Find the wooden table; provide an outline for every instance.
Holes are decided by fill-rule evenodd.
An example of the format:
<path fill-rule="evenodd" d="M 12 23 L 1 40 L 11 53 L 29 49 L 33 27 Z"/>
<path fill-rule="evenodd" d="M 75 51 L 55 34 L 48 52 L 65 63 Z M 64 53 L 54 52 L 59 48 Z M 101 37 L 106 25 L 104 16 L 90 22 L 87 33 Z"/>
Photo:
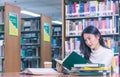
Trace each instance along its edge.
<path fill-rule="evenodd" d="M 70 75 L 56 74 L 51 74 L 53 75 L 48 74 L 44 75 L 46 74 L 42 75 L 31 75 L 21 74 L 17 72 L 15 73 L 0 73 L 0 77 L 120 77 L 120 74 L 113 74 L 110 76 L 74 76 Z"/>

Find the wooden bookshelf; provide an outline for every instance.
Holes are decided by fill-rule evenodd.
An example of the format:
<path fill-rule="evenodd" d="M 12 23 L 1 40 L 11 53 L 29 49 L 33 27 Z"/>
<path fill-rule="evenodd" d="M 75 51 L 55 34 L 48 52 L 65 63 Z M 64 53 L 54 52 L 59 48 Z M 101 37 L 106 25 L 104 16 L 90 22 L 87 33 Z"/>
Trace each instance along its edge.
<path fill-rule="evenodd" d="M 47 61 L 51 61 L 52 57 L 51 59 L 51 41 L 52 29 L 51 31 L 52 27 L 51 29 L 52 22 L 50 17 L 43 15 L 41 15 L 41 48 L 40 49 L 41 53 L 40 51 L 41 60 L 40 58 L 41 62 L 40 64 L 42 68 L 43 66 L 44 68 L 44 62 Z M 45 41 L 44 38 L 44 29 L 45 23 L 47 23 L 50 29 L 50 36 L 49 41 Z"/>
<path fill-rule="evenodd" d="M 55 59 L 62 59 L 62 26 L 57 24 L 56 25 L 52 25 L 52 35 L 51 44 L 52 46 L 51 47 L 52 51 L 51 49 L 52 53 L 52 67 L 55 68 L 56 67 L 56 63 Z"/>
<path fill-rule="evenodd" d="M 65 55 L 65 43 L 64 45 L 65 39 L 65 2 L 66 1 L 62 0 L 62 59 L 64 59 Z"/>
<path fill-rule="evenodd" d="M 2 13 L 4 17 L 2 17 L 3 21 L 2 22 L 4 29 L 3 33 L 4 47 L 4 59 L 3 68 L 3 72 L 20 72 L 20 21 L 21 23 L 20 16 L 20 8 L 17 6 L 11 5 L 13 4 L 5 3 L 3 7 L 4 8 L 0 8 L 1 9 L 3 9 L 3 13 Z M 16 32 L 11 33 L 10 30 L 11 32 L 10 28 L 11 24 L 10 26 L 10 22 L 7 21 L 10 21 L 10 18 L 13 14 L 13 18 L 16 18 L 14 19 L 18 21 L 15 22 L 16 24 L 12 26 L 16 26 L 16 30 L 17 28 Z M 13 29 L 12 27 L 11 29 Z"/>
<path fill-rule="evenodd" d="M 119 45 L 120 39 L 120 20 L 119 16 L 120 12 L 120 7 L 119 9 L 120 4 L 119 0 L 85 0 L 62 0 L 62 23 L 63 21 L 62 28 L 62 59 L 66 57 L 68 55 L 73 51 L 80 53 L 81 52 L 76 51 L 76 48 L 80 51 L 79 47 L 76 47 L 80 44 L 76 45 L 76 43 L 80 42 L 80 38 L 82 31 L 86 26 L 91 25 L 92 25 L 98 28 L 101 33 L 107 47 L 113 49 L 114 53 L 114 57 L 112 63 L 112 67 L 113 71 L 118 72 L 119 70 L 119 61 L 120 49 Z M 89 10 L 87 9 L 85 8 L 89 8 Z M 74 44 L 73 42 L 74 40 Z M 66 44 L 67 42 L 67 46 Z"/>
<path fill-rule="evenodd" d="M 40 54 L 39 56 L 40 50 L 40 20 L 41 22 L 40 17 L 32 17 L 30 18 L 22 18 L 21 27 L 21 70 L 25 70 L 27 68 L 40 68 Z"/>
<path fill-rule="evenodd" d="M 62 23 L 63 21 L 62 28 L 62 58 L 64 58 L 66 54 L 65 43 L 65 42 L 71 40 L 69 39 L 75 40 L 76 38 L 80 38 L 82 30 L 87 26 L 90 25 L 94 25 L 98 28 L 105 39 L 106 40 L 111 41 L 111 48 L 112 46 L 114 50 L 114 48 L 112 42 L 113 39 L 115 44 L 116 43 L 120 41 L 119 37 L 120 33 L 120 31 L 119 27 L 120 27 L 118 22 L 119 20 L 119 0 L 116 0 L 114 3 L 112 0 L 104 2 L 106 1 L 102 0 L 100 1 L 92 0 L 78 0 L 80 1 L 76 0 L 62 0 Z M 102 6 L 108 7 L 108 8 L 101 10 Z M 115 53 L 119 51 L 120 51 L 120 50 L 115 50 Z M 89 10 L 87 10 L 84 8 L 89 8 Z M 110 3 L 111 3 L 111 5 L 107 5 Z M 88 5 L 89 2 L 90 5 Z M 87 5 L 89 6 L 87 7 L 86 5 Z M 78 8 L 75 7 L 78 6 Z M 117 44 L 116 47 L 118 47 Z M 94 6 L 94 11 L 93 9 Z M 75 50 L 70 50 L 73 51 Z M 106 6 L 105 4 L 106 2 Z M 107 40 L 106 38 L 107 36 Z"/>
<path fill-rule="evenodd" d="M 21 38 L 22 36 L 21 40 L 22 39 L 21 44 L 22 48 L 21 46 L 22 53 L 21 55 L 22 61 L 22 67 L 21 67 L 23 71 L 26 68 L 37 68 L 44 67 L 44 62 L 47 61 L 51 61 L 51 18 L 44 15 L 40 15 L 40 17 L 24 18 L 22 18 L 21 34 L 22 35 Z M 50 28 L 48 29 L 50 33 L 49 38 L 48 42 L 47 39 L 45 42 L 44 36 L 45 36 L 44 32 L 45 28 L 44 27 L 46 26 Z M 35 40 L 32 39 L 34 38 Z"/>

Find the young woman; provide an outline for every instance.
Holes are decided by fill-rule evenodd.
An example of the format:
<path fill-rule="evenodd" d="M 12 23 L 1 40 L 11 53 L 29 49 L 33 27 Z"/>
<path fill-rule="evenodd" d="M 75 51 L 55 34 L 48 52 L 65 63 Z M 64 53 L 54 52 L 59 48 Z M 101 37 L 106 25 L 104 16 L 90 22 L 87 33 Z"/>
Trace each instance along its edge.
<path fill-rule="evenodd" d="M 105 44 L 100 32 L 99 31 L 96 27 L 92 26 L 89 26 L 84 29 L 80 38 L 81 40 L 80 39 L 81 46 L 80 44 L 80 49 L 83 54 L 85 59 L 89 61 L 88 62 L 92 63 L 96 63 L 105 64 L 106 67 L 111 67 L 112 61 L 112 59 L 114 55 L 113 51 L 105 46 Z M 65 71 L 61 65 L 57 63 L 57 66 L 56 67 L 57 71 L 61 72 Z"/>
<path fill-rule="evenodd" d="M 107 67 L 111 66 L 113 55 L 114 57 L 114 54 L 112 50 L 107 48 L 105 45 L 104 41 L 101 35 L 101 34 L 97 28 L 93 26 L 89 26 L 85 28 L 82 33 L 81 38 L 81 42 L 80 49 L 84 56 L 84 58 L 88 60 L 89 62 L 94 63 L 98 63 L 105 64 L 106 68 Z"/>

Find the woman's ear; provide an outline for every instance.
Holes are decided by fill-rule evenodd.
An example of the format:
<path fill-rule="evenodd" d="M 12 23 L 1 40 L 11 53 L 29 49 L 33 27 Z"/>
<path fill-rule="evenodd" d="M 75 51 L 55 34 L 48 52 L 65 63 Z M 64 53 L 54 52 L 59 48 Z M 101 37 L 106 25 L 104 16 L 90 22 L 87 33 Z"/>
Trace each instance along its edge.
<path fill-rule="evenodd" d="M 100 39 L 100 35 L 99 34 L 95 36 L 97 37 L 95 38 Z"/>

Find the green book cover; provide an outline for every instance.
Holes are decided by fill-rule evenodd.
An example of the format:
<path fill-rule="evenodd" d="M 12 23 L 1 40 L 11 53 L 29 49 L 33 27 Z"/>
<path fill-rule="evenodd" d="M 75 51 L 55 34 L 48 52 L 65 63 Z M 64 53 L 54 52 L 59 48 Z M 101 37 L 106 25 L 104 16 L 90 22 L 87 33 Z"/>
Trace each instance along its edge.
<path fill-rule="evenodd" d="M 82 57 L 82 56 L 77 53 L 73 51 L 73 52 L 62 61 L 62 65 L 66 68 L 70 70 L 71 70 L 71 69 L 74 65 L 75 64 L 86 64 L 87 62 L 87 60 Z"/>

